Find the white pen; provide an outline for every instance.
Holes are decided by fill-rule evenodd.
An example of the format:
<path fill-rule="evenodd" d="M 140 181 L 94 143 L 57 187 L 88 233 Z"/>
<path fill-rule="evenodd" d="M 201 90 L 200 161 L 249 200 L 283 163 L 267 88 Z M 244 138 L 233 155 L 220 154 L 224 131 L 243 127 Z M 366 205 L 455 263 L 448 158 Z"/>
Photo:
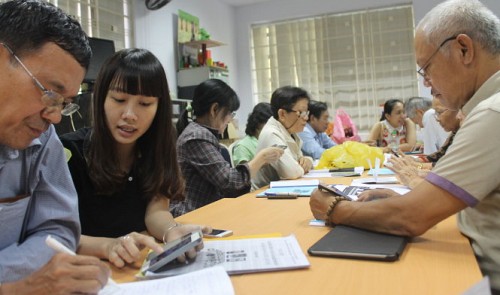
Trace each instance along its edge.
<path fill-rule="evenodd" d="M 50 235 L 48 235 L 45 241 L 48 246 L 54 250 L 61 253 L 64 253 L 75 256 L 77 254 L 71 250 L 57 240 L 55 239 Z M 115 281 L 110 278 L 108 278 L 108 285 L 118 285 Z"/>

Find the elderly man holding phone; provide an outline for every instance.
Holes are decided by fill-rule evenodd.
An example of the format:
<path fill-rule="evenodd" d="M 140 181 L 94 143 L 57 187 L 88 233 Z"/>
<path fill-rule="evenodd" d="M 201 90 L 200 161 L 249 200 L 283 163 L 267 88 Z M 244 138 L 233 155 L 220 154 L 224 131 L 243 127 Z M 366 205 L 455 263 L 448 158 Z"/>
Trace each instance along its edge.
<path fill-rule="evenodd" d="M 500 20 L 494 13 L 477 0 L 449 0 L 440 4 L 427 13 L 416 28 L 415 49 L 419 73 L 424 79 L 424 84 L 432 90 L 449 110 L 461 109 L 465 117 L 462 126 L 456 135 L 452 145 L 421 184 L 402 197 L 391 197 L 365 202 L 336 201 L 334 197 L 322 191 L 315 191 L 310 200 L 310 206 L 314 216 L 338 224 L 344 224 L 400 235 L 416 236 L 420 235 L 442 220 L 457 213 L 459 227 L 462 233 L 469 238 L 483 274 L 490 277 L 493 294 L 500 294 L 500 218 L 500 165 L 493 160 L 499 156 L 500 136 L 492 136 L 492 126 L 500 126 Z M 377 190 L 365 193 L 377 197 Z"/>

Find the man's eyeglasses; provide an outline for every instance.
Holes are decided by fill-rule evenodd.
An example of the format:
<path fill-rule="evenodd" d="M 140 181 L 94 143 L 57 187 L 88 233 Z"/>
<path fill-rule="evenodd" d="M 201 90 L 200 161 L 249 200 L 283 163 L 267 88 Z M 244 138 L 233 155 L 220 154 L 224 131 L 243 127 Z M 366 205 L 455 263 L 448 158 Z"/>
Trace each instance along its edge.
<path fill-rule="evenodd" d="M 52 90 L 46 89 L 41 83 L 27 68 L 22 62 L 17 55 L 13 52 L 11 48 L 4 43 L 0 43 L 3 45 L 16 60 L 30 77 L 31 77 L 34 83 L 42 92 L 41 100 L 44 105 L 48 108 L 50 112 L 54 109 L 61 109 L 61 114 L 65 116 L 69 116 L 79 110 L 79 106 L 77 104 L 70 102 L 66 102 L 66 99 L 60 94 Z"/>
<path fill-rule="evenodd" d="M 292 112 L 296 113 L 299 117 L 305 118 L 303 119 L 308 119 L 309 113 L 310 113 L 308 109 L 308 111 L 304 111 L 292 110 L 284 109 L 288 112 Z"/>
<path fill-rule="evenodd" d="M 425 79 L 427 75 L 426 70 L 429 66 L 432 59 L 447 42 L 453 40 L 457 38 L 457 36 L 453 36 L 444 40 L 438 47 L 434 52 L 427 60 L 422 67 L 417 70 L 417 73 L 423 77 Z"/>
<path fill-rule="evenodd" d="M 439 111 L 435 111 L 434 116 L 436 120 L 439 120 L 440 116 L 444 113 L 448 111 L 450 111 L 455 112 L 459 110 L 457 109 L 444 109 L 444 110 L 437 112 Z"/>

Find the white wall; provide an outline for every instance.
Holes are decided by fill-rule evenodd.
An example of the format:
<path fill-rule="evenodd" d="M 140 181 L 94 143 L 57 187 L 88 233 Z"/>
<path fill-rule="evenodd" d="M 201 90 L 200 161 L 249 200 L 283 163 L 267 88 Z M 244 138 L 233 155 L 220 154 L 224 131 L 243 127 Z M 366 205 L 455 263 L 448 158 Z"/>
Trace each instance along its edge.
<path fill-rule="evenodd" d="M 216 0 L 174 0 L 166 6 L 158 11 L 147 11 L 143 5 L 137 5 L 135 14 L 136 22 L 136 46 L 150 49 L 159 57 L 167 71 L 167 77 L 172 90 L 176 89 L 176 76 L 175 41 L 173 37 L 173 16 L 179 8 L 200 17 L 200 26 L 206 28 L 215 40 L 224 42 L 229 45 L 212 50 L 214 58 L 224 61 L 228 64 L 230 72 L 229 84 L 235 89 L 241 100 L 241 107 L 237 115 L 240 122 L 240 134 L 244 129 L 245 122 L 255 103 L 252 99 L 252 92 L 250 64 L 250 24 L 269 22 L 332 13 L 344 12 L 403 4 L 413 3 L 416 24 L 432 7 L 441 2 L 441 0 L 327 0 L 277 0 L 234 8 L 228 6 Z M 482 2 L 498 15 L 500 11 L 500 0 L 482 0 Z M 420 86 L 421 95 L 430 96 L 430 90 Z"/>
<path fill-rule="evenodd" d="M 135 46 L 151 50 L 160 60 L 165 69 L 171 92 L 177 93 L 177 81 L 176 74 L 178 62 L 176 55 L 177 42 L 175 33 L 178 10 L 180 9 L 198 17 L 200 21 L 200 27 L 205 28 L 211 36 L 211 39 L 225 43 L 226 46 L 211 48 L 213 61 L 221 61 L 228 65 L 230 73 L 229 84 L 237 91 L 236 75 L 231 75 L 231 73 L 236 73 L 237 69 L 235 39 L 236 33 L 234 29 L 234 22 L 235 13 L 234 8 L 222 3 L 217 0 L 174 0 L 165 6 L 158 10 L 154 11 L 147 10 L 142 0 L 138 0 L 134 7 L 135 31 Z"/>

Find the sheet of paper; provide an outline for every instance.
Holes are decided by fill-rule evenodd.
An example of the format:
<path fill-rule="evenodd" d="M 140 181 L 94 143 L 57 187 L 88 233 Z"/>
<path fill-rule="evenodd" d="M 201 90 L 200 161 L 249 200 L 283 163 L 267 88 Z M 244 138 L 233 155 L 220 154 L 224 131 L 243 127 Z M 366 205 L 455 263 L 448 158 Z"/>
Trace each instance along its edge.
<path fill-rule="evenodd" d="M 168 294 L 191 295 L 234 295 L 234 290 L 230 279 L 223 267 L 219 266 L 207 268 L 197 271 L 174 277 L 151 280 L 138 281 L 129 283 L 118 284 L 119 290 L 115 288 L 111 289 L 107 287 L 100 291 L 98 295 L 108 295 L 112 294 L 121 295 L 133 295 Z"/>
<path fill-rule="evenodd" d="M 270 184 L 270 188 L 282 187 L 303 186 L 316 186 L 319 184 L 319 180 L 315 179 L 306 180 L 288 180 L 276 181 L 272 181 Z"/>
<path fill-rule="evenodd" d="M 378 169 L 378 173 L 379 177 L 381 175 L 395 175 L 395 173 L 391 170 L 387 168 L 380 168 Z M 372 168 L 368 173 L 368 175 L 374 175 L 374 172 Z"/>
<path fill-rule="evenodd" d="M 365 184 L 361 186 L 355 186 L 351 185 L 351 186 L 337 184 L 335 187 L 340 190 L 348 194 L 353 200 L 357 200 L 360 193 L 361 194 L 363 191 L 371 189 L 384 188 L 390 189 L 402 195 L 407 193 L 411 190 L 405 186 L 401 185 L 367 185 Z"/>
<path fill-rule="evenodd" d="M 288 187 L 290 186 L 282 187 L 276 187 L 267 189 L 267 190 L 256 195 L 256 197 L 267 197 L 268 195 L 277 194 L 286 194 L 284 193 L 296 194 L 301 197 L 309 197 L 313 191 L 315 189 L 319 186 L 316 185 L 312 185 L 314 186 L 302 186 Z"/>
<path fill-rule="evenodd" d="M 470 288 L 463 293 L 461 294 L 464 295 L 491 295 L 491 288 L 488 276 L 484 276 L 482 280 L 475 284 Z"/>
<path fill-rule="evenodd" d="M 235 274 L 282 270 L 286 269 L 305 268 L 309 267 L 309 262 L 300 247 L 294 235 L 284 237 L 253 239 L 247 239 L 214 241 L 204 240 L 204 249 L 199 252 L 195 261 L 187 265 L 181 267 L 154 273 L 148 271 L 145 275 L 146 278 L 160 277 L 165 276 L 171 276 L 189 272 L 216 265 L 221 265 L 230 274 Z"/>

